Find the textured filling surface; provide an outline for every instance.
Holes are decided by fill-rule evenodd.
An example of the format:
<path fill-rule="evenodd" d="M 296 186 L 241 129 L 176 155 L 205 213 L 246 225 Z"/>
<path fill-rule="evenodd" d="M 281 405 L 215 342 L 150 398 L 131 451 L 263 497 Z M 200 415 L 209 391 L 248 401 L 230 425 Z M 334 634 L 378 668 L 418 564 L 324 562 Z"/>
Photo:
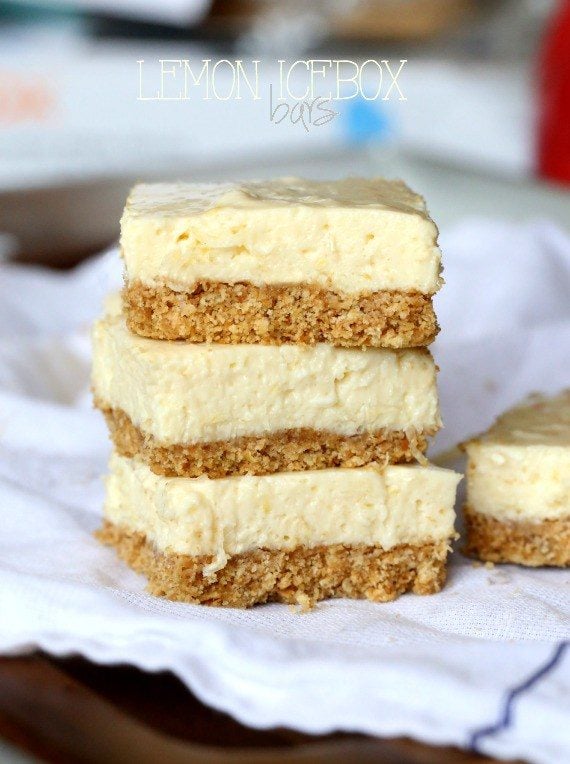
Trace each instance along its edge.
<path fill-rule="evenodd" d="M 183 339 L 198 343 L 203 342 L 261 344 L 305 344 L 328 343 L 342 347 L 367 347 L 403 348 L 429 345 L 435 338 L 438 328 L 430 294 L 389 290 L 356 294 L 345 294 L 308 284 L 277 285 L 231 284 L 204 281 L 194 284 L 191 290 L 177 291 L 164 284 L 149 286 L 136 280 L 127 284 L 122 295 L 128 328 L 136 334 L 154 339 L 174 340 Z"/>
<path fill-rule="evenodd" d="M 514 563 L 533 567 L 544 566 L 554 566 L 565 567 L 570 566 L 570 515 L 565 519 L 554 519 L 538 521 L 508 521 L 500 520 L 465 507 L 464 512 L 466 532 L 465 554 L 486 561 L 497 563 Z"/>
<path fill-rule="evenodd" d="M 309 283 L 349 293 L 395 289 L 433 294 L 441 287 L 441 253 L 437 245 L 438 229 L 429 217 L 424 200 L 400 182 L 377 178 L 353 178 L 324 182 L 288 177 L 268 181 L 206 184 L 184 183 L 138 184 L 130 192 L 121 220 L 121 246 L 128 279 L 151 284 L 163 280 L 183 288 L 204 280 L 231 283 L 244 281 L 259 285 Z"/>
<path fill-rule="evenodd" d="M 378 546 L 336 545 L 309 547 L 301 546 L 291 550 L 270 550 L 262 548 L 232 556 L 223 568 L 210 575 L 203 572 L 211 560 L 182 554 L 157 552 L 142 533 L 129 531 L 106 520 L 97 535 L 100 541 L 115 548 L 118 554 L 131 567 L 148 578 L 148 592 L 176 601 L 242 608 L 269 601 L 297 604 L 307 607 L 320 600 L 333 597 L 366 599 L 377 602 L 389 601 L 408 591 L 425 595 L 438 592 L 445 582 L 447 546 L 445 541 L 415 545 L 402 544 L 387 551 Z"/>
<path fill-rule="evenodd" d="M 134 425 L 126 413 L 121 410 L 97 404 L 104 413 L 114 445 L 121 456 L 141 458 L 155 474 L 193 478 L 205 475 L 211 478 L 221 478 L 233 475 L 263 475 L 279 472 L 325 469 L 335 467 L 360 467 L 371 463 L 388 464 L 406 463 L 422 457 L 427 447 L 426 437 L 433 433 L 397 432 L 370 433 L 348 436 L 306 428 L 283 431 L 260 436 L 244 436 L 225 441 L 187 444 L 161 444 L 153 437 Z"/>
<path fill-rule="evenodd" d="M 111 455 L 107 486 L 104 517 L 119 526 L 143 533 L 160 551 L 213 559 L 208 571 L 222 569 L 231 558 L 258 548 L 280 550 L 341 544 L 381 546 L 385 551 L 402 544 L 420 545 L 428 542 L 447 541 L 454 533 L 454 501 L 459 474 L 431 466 L 388 465 L 381 470 L 374 465 L 350 469 L 341 468 L 277 473 L 261 476 L 250 475 L 213 479 L 203 475 L 197 478 L 167 477 L 155 474 L 141 459 L 123 457 L 115 452 Z"/>
<path fill-rule="evenodd" d="M 463 447 L 468 454 L 467 479 L 467 503 L 473 511 L 503 521 L 538 523 L 549 520 L 566 520 L 570 514 L 570 391 L 564 391 L 558 395 L 551 397 L 535 394 L 500 416 L 488 431 L 466 442 Z"/>
<path fill-rule="evenodd" d="M 437 429 L 441 425 L 436 382 L 437 368 L 429 351 L 423 348 L 394 350 L 381 348 L 357 349 L 339 348 L 323 343 L 311 346 L 292 344 L 273 345 L 202 343 L 159 341 L 138 336 L 127 330 L 118 299 L 108 303 L 106 316 L 94 324 L 92 382 L 95 397 L 107 406 L 125 411 L 135 425 L 164 444 L 206 443 L 301 428 L 326 431 L 350 436 L 356 433 Z"/>

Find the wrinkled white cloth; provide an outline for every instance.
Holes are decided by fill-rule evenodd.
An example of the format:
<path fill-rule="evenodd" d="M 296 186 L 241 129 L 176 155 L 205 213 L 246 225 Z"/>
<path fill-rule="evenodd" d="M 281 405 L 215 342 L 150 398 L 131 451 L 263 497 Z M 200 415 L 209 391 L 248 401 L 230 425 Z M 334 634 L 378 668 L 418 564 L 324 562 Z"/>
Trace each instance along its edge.
<path fill-rule="evenodd" d="M 109 448 L 103 420 L 91 407 L 89 396 L 89 324 L 99 311 L 104 294 L 121 284 L 119 258 L 114 250 L 66 275 L 4 264 L 0 271 L 0 652 L 19 653 L 40 648 L 57 655 L 79 653 L 101 663 L 126 662 L 148 670 L 172 670 L 205 702 L 256 728 L 283 725 L 314 733 L 340 729 L 384 736 L 408 735 L 433 744 L 456 744 L 498 756 L 549 764 L 570 761 L 570 649 L 563 646 L 570 637 L 569 571 L 475 566 L 455 552 L 444 592 L 432 597 L 405 596 L 390 604 L 343 601 L 325 602 L 307 614 L 274 604 L 245 611 L 190 606 L 153 598 L 144 592 L 144 582 L 91 537 L 100 522 L 103 491 L 101 479 Z M 522 226 L 472 219 L 441 236 L 447 284 L 436 302 L 443 330 L 435 346 L 446 430 L 437 438 L 436 452 L 488 426 L 495 415 L 532 390 L 554 391 L 570 385 L 570 240 L 551 224 L 538 222 Z"/>

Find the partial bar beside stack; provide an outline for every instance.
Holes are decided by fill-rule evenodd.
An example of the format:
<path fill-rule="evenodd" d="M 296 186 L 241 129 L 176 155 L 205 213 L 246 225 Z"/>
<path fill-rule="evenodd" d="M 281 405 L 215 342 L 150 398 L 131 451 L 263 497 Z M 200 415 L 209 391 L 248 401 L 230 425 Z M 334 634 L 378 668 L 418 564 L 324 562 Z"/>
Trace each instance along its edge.
<path fill-rule="evenodd" d="M 425 594 L 441 589 L 454 519 L 455 473 L 426 465 L 427 440 L 440 426 L 435 363 L 425 346 L 437 331 L 431 299 L 440 282 L 436 231 L 421 200 L 400 183 L 375 179 L 322 183 L 288 179 L 273 182 L 208 186 L 181 184 L 136 187 L 123 215 L 121 243 L 127 273 L 122 305 L 112 300 L 94 330 L 93 390 L 96 404 L 105 414 L 114 444 L 101 539 L 114 547 L 131 566 L 147 575 L 150 591 L 176 600 L 243 607 L 268 600 L 309 604 L 325 597 L 362 597 L 384 602 L 408 590 Z"/>
<path fill-rule="evenodd" d="M 489 430 L 464 444 L 467 455 L 467 502 L 464 513 L 467 534 L 466 551 L 471 556 L 494 563 L 508 562 L 531 566 L 570 566 L 570 389 L 552 397 L 534 395 L 500 416 Z"/>

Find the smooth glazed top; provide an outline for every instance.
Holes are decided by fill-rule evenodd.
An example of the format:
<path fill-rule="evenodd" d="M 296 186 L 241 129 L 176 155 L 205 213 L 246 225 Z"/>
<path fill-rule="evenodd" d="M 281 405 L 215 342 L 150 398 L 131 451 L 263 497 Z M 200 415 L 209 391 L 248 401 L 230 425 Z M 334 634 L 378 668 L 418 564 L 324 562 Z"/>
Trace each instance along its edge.
<path fill-rule="evenodd" d="M 570 388 L 553 397 L 549 397 L 534 393 L 519 405 L 502 414 L 488 431 L 478 438 L 483 441 L 489 441 L 520 445 L 570 446 Z"/>

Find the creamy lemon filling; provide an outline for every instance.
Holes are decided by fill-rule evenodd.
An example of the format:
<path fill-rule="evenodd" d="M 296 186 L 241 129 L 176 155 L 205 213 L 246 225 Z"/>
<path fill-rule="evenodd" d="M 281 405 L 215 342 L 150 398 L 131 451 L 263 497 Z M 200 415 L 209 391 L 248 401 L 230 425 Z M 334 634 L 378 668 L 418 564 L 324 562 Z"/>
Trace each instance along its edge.
<path fill-rule="evenodd" d="M 467 503 L 472 510 L 505 521 L 538 521 L 570 517 L 570 391 L 566 391 L 557 396 L 548 398 L 536 395 L 502 415 L 488 432 L 464 444 L 468 457 L 467 482 Z"/>
<path fill-rule="evenodd" d="M 347 293 L 387 290 L 417 291 L 433 295 L 440 286 L 440 252 L 437 246 L 437 228 L 427 213 L 424 200 L 399 181 L 389 181 L 380 178 L 319 182 L 292 177 L 265 182 L 210 184 L 172 183 L 138 185 L 131 191 L 121 222 L 121 244 L 127 279 L 150 285 L 162 283 L 181 290 L 202 280 L 230 283 L 277 284 L 308 283 Z"/>
<path fill-rule="evenodd" d="M 242 476 L 213 480 L 206 478 L 168 478 L 154 474 L 143 462 L 112 454 L 104 517 L 123 528 L 144 533 L 160 552 L 213 556 L 206 573 L 224 566 L 230 556 L 258 548 L 278 549 L 331 544 L 354 544 L 377 545 L 389 549 L 399 544 L 421 544 L 450 538 L 453 534 L 455 490 L 461 475 L 437 467 L 391 466 L 384 468 L 336 469 L 254 476 Z"/>
<path fill-rule="evenodd" d="M 120 409 L 128 415 L 134 425 L 164 444 L 208 442 L 297 428 L 311 428 L 346 435 L 385 430 L 436 431 L 440 425 L 435 365 L 430 354 L 425 350 L 341 349 L 325 344 L 313 346 L 284 345 L 280 346 L 197 344 L 150 340 L 131 334 L 113 301 L 105 318 L 95 324 L 93 335 L 93 389 L 96 400 L 103 406 Z"/>

